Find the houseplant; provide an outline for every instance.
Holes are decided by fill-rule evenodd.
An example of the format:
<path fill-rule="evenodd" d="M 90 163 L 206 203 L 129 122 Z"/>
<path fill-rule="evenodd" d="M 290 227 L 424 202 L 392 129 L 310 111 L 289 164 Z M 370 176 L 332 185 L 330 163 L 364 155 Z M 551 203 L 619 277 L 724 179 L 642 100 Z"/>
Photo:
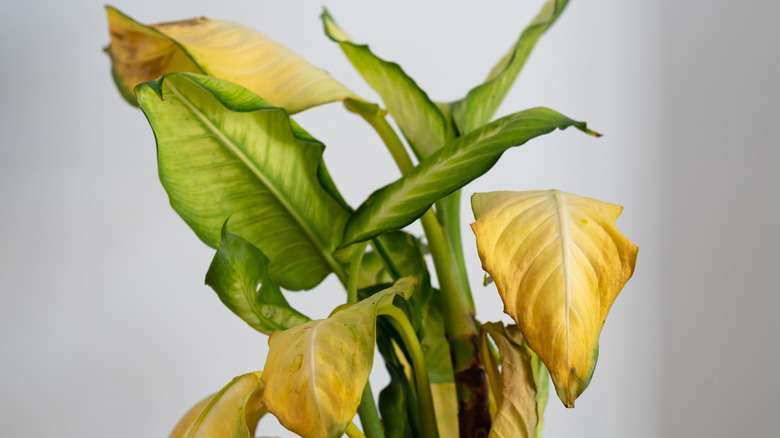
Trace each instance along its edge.
<path fill-rule="evenodd" d="M 597 359 L 599 334 L 612 303 L 633 272 L 637 250 L 614 226 L 622 207 L 558 191 L 477 193 L 471 197 L 478 253 L 516 326 L 477 321 L 460 239 L 460 188 L 489 171 L 507 149 L 568 126 L 598 136 L 584 124 L 547 108 L 533 108 L 490 121 L 538 40 L 560 15 L 568 1 L 549 0 L 483 82 L 454 103 L 433 102 L 398 65 L 384 60 L 350 39 L 326 10 L 321 17 L 325 32 L 382 99 L 384 108 L 362 98 L 324 72 L 262 34 L 237 24 L 202 18 L 145 26 L 108 7 L 114 80 L 127 101 L 142 108 L 156 135 L 160 177 L 175 210 L 205 243 L 217 249 L 205 279 L 227 307 L 256 330 L 270 336 L 270 350 L 262 371 L 244 374 L 188 411 L 171 436 L 252 436 L 259 417 L 269 412 L 294 433 L 307 437 L 354 436 L 540 436 L 549 372 L 560 400 L 569 407 L 589 383 Z M 367 121 L 388 148 L 403 177 L 376 191 L 355 210 L 342 199 L 322 159 L 324 146 L 290 118 L 290 114 L 335 101 Z M 283 291 L 311 290 L 333 272 L 348 293 L 327 319 L 313 321 L 287 304 Z M 382 355 L 392 380 L 375 401 L 368 380 L 376 347 Z M 419 238 L 402 230 L 419 218 L 426 236 Z M 439 287 L 433 287 L 425 256 L 430 253 Z M 401 137 L 387 121 L 387 115 L 396 120 Z M 363 430 L 351 423 L 357 410 Z"/>

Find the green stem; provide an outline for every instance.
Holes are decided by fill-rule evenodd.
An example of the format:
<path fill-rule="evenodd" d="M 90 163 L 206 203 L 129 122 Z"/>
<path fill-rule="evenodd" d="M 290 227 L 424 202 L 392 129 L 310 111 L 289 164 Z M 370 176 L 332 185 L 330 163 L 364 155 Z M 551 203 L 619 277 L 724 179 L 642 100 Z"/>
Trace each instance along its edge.
<path fill-rule="evenodd" d="M 377 410 L 370 384 L 368 381 L 364 388 L 361 400 L 357 412 L 368 438 L 385 438 L 383 427 Z M 349 276 L 347 282 L 347 303 L 356 303 L 358 300 L 358 291 L 359 275 L 362 262 L 368 242 L 363 242 L 355 244 L 350 262 Z M 350 436 L 348 428 L 347 434 Z M 364 436 L 361 434 L 355 436 Z"/>
<path fill-rule="evenodd" d="M 434 438 L 439 436 L 436 422 L 436 418 L 429 378 L 421 346 L 414 330 L 403 311 L 392 305 L 385 306 L 379 313 L 390 317 L 390 322 L 402 338 L 404 345 L 409 353 L 412 364 L 416 391 L 418 397 L 422 431 L 425 438 Z"/>
<path fill-rule="evenodd" d="M 366 434 L 367 438 L 385 438 L 385 436 L 382 422 L 378 414 L 370 383 L 367 382 L 364 388 L 360 404 L 359 404 L 357 412 L 358 414 Z"/>
<path fill-rule="evenodd" d="M 391 276 L 394 281 L 399 279 L 402 275 L 400 271 L 395 264 L 391 257 L 389 252 L 386 248 L 384 244 L 377 238 L 371 240 L 371 244 L 374 249 L 379 255 L 389 272 Z"/>
<path fill-rule="evenodd" d="M 350 111 L 359 115 L 371 125 L 380 137 L 388 149 L 397 165 L 403 174 L 409 172 L 414 166 L 403 144 L 393 129 L 389 124 L 385 118 L 385 111 L 381 110 L 377 105 L 353 99 L 346 99 L 344 102 L 345 107 Z"/>
<path fill-rule="evenodd" d="M 347 436 L 350 438 L 366 438 L 366 436 L 354 425 L 351 421 L 346 431 Z"/>
<path fill-rule="evenodd" d="M 359 280 L 359 273 L 363 258 L 368 242 L 363 242 L 355 244 L 350 263 L 349 277 L 347 284 L 347 303 L 356 303 L 358 300 L 358 296 L 357 292 Z"/>

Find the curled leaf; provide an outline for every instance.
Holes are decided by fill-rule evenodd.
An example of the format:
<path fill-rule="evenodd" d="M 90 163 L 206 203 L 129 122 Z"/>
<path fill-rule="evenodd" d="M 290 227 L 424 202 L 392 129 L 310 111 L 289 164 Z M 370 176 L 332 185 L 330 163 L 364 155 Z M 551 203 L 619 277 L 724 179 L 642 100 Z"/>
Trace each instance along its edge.
<path fill-rule="evenodd" d="M 394 295 L 402 294 L 407 300 L 413 291 L 415 279 L 408 277 L 401 278 L 391 287 L 342 310 L 336 312 L 326 319 L 313 321 L 285 331 L 274 333 L 269 340 L 270 347 L 262 379 L 266 386 L 262 401 L 286 428 L 304 437 L 321 438 L 341 436 L 354 416 L 359 403 L 373 363 L 377 312 L 382 306 L 391 305 Z"/>
<path fill-rule="evenodd" d="M 121 93 L 132 104 L 136 104 L 133 90 L 137 84 L 146 82 L 171 72 L 184 72 L 201 73 L 227 80 L 242 85 L 277 106 L 293 113 L 315 106 L 356 96 L 328 74 L 285 47 L 257 31 L 236 23 L 202 17 L 173 22 L 143 25 L 112 7 L 107 7 L 111 44 L 106 50 L 112 59 L 114 78 Z"/>
<path fill-rule="evenodd" d="M 598 354 L 598 339 L 609 309 L 620 291 L 633 274 L 638 249 L 614 225 L 623 207 L 554 190 L 541 191 L 476 193 L 471 199 L 476 221 L 471 226 L 477 237 L 478 252 L 484 268 L 494 280 L 505 306 L 505 310 L 517 323 L 530 348 L 537 353 L 549 370 L 559 398 L 568 407 L 573 407 L 575 400 L 588 386 L 594 370 Z"/>
<path fill-rule="evenodd" d="M 260 373 L 248 373 L 234 379 L 220 391 L 196 404 L 178 423 L 169 438 L 204 438 L 215 437 L 252 438 L 260 418 L 268 411 L 260 401 L 264 386 L 260 379 Z"/>

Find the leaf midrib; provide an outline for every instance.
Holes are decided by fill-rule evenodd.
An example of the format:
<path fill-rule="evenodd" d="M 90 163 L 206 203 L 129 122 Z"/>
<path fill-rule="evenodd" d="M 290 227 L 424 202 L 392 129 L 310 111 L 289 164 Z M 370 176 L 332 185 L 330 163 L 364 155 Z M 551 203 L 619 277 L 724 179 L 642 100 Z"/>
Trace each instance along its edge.
<path fill-rule="evenodd" d="M 569 363 L 570 331 L 569 332 L 570 321 L 571 295 L 571 268 L 570 261 L 571 255 L 568 243 L 570 239 L 568 224 L 568 209 L 562 192 L 558 190 L 552 190 L 551 194 L 553 201 L 556 205 L 559 223 L 563 269 L 564 271 L 564 287 L 566 300 L 564 326 L 565 330 L 566 348 L 565 347 L 567 364 Z"/>
<path fill-rule="evenodd" d="M 330 252 L 325 249 L 314 235 L 304 220 L 300 217 L 292 206 L 285 199 L 278 190 L 263 174 L 248 157 L 243 154 L 237 145 L 217 128 L 206 115 L 193 105 L 175 86 L 171 81 L 167 81 L 167 86 L 198 118 L 207 128 L 217 136 L 230 152 L 240 160 L 271 193 L 274 197 L 303 232 L 306 237 L 310 241 L 320 254 L 323 259 L 340 278 L 342 277 L 341 268 L 332 256 Z"/>

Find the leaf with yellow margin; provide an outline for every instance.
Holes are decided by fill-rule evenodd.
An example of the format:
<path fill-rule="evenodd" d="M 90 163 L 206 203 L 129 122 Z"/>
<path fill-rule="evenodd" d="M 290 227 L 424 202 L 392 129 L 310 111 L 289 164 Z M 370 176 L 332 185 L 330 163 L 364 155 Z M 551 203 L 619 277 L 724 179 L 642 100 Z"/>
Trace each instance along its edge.
<path fill-rule="evenodd" d="M 206 398 L 194 406 L 178 423 L 169 438 L 204 438 L 215 437 L 252 438 L 258 423 L 260 419 L 267 411 L 261 400 L 264 386 L 260 379 L 260 373 L 249 373 L 235 378 L 219 392 Z"/>
<path fill-rule="evenodd" d="M 538 421 L 537 408 L 535 397 L 537 391 L 532 369 L 532 357 L 523 345 L 523 337 L 516 326 L 504 327 L 502 323 L 491 322 L 483 324 L 481 341 L 484 345 L 487 341 L 484 334 L 490 334 L 498 347 L 501 360 L 501 382 L 492 382 L 497 376 L 489 374 L 491 392 L 496 385 L 502 389 L 495 394 L 497 408 L 489 438 L 533 438 Z"/>
<path fill-rule="evenodd" d="M 111 43 L 106 50 L 112 59 L 114 79 L 122 95 L 132 104 L 137 104 L 133 90 L 137 84 L 147 82 L 170 72 L 185 72 L 202 73 L 239 84 L 277 106 L 284 108 L 291 114 L 311 107 L 357 96 L 324 71 L 316 67 L 292 51 L 257 31 L 239 24 L 221 20 L 198 18 L 173 22 L 143 25 L 112 7 L 107 6 L 108 21 Z"/>
<path fill-rule="evenodd" d="M 391 287 L 375 294 L 353 305 L 337 311 L 326 319 L 313 321 L 281 332 L 274 333 L 269 340 L 269 350 L 262 379 L 266 386 L 262 401 L 286 428 L 306 438 L 326 438 L 342 436 L 356 412 L 373 364 L 377 312 L 384 306 L 391 305 L 395 295 L 402 294 L 407 300 L 411 295 L 416 281 L 411 276 L 400 279 Z"/>
<path fill-rule="evenodd" d="M 537 353 L 549 370 L 559 398 L 568 407 L 573 407 L 575 399 L 586 389 L 592 377 L 598 354 L 598 339 L 609 310 L 621 289 L 633 274 L 638 250 L 614 225 L 623 207 L 554 190 L 541 191 L 476 193 L 471 199 L 476 221 L 472 225 L 483 267 L 492 277 L 504 303 L 506 312 L 514 319 L 531 349 Z"/>

